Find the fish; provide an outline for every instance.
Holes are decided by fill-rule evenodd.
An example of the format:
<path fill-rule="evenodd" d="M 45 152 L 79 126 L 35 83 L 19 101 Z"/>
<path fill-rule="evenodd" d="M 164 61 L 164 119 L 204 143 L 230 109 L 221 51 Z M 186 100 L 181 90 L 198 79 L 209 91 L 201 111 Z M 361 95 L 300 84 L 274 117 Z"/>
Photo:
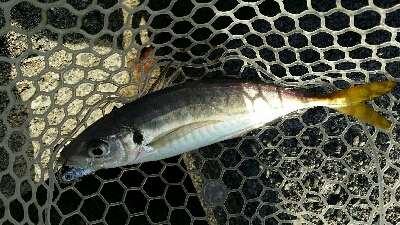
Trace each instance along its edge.
<path fill-rule="evenodd" d="M 100 170 L 164 159 L 197 149 L 218 142 L 242 135 L 250 131 L 264 126 L 284 116 L 297 111 L 318 106 L 328 107 L 349 115 L 383 130 L 388 131 L 391 126 L 391 122 L 381 115 L 370 106 L 363 102 L 372 100 L 388 93 L 399 84 L 393 81 L 379 81 L 352 87 L 327 94 L 319 94 L 303 88 L 283 87 L 256 81 L 246 81 L 234 79 L 208 81 L 204 80 L 186 83 L 165 88 L 145 95 L 109 113 L 91 125 L 62 149 L 58 162 L 66 165 L 67 169 L 60 174 L 60 181 L 65 182 L 74 181 Z"/>

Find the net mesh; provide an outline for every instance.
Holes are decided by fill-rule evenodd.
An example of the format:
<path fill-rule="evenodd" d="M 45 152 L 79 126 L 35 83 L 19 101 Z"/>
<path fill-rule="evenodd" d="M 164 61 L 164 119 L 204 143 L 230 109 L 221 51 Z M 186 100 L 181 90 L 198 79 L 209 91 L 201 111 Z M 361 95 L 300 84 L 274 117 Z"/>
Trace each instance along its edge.
<path fill-rule="evenodd" d="M 399 103 L 400 93 L 398 89 L 369 103 L 393 123 L 390 132 L 384 132 L 330 109 L 319 107 L 296 113 L 238 138 L 225 141 L 179 156 L 155 162 L 106 170 L 74 184 L 59 184 L 55 176 L 57 152 L 52 150 L 64 140 L 68 140 L 113 108 L 133 100 L 146 91 L 164 66 L 173 60 L 173 67 L 178 69 L 178 76 L 174 83 L 182 83 L 189 79 L 208 79 L 227 75 L 252 80 L 263 80 L 277 84 L 304 87 L 322 93 L 379 80 L 393 80 L 399 82 L 400 54 L 400 2 L 393 0 L 286 0 L 280 1 L 230 0 L 86 0 L 80 1 L 68 0 L 0 1 L 0 224 L 329 224 L 398 224 L 400 216 L 400 186 Z"/>

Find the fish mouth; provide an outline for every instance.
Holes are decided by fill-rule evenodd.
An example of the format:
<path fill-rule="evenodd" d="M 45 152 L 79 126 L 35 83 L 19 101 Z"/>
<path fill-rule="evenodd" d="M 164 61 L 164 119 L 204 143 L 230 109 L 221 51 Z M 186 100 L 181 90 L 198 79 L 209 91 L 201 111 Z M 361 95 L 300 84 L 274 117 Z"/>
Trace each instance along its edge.
<path fill-rule="evenodd" d="M 97 170 L 86 168 L 79 168 L 75 167 L 67 166 L 64 164 L 57 173 L 58 181 L 60 183 L 74 183 L 79 181 L 96 171 Z"/>
<path fill-rule="evenodd" d="M 94 169 L 86 168 L 82 168 L 76 167 L 72 165 L 68 165 L 68 160 L 66 160 L 62 157 L 58 158 L 58 162 L 62 164 L 61 168 L 57 171 L 56 175 L 59 183 L 74 183 L 80 181 L 97 170 Z"/>

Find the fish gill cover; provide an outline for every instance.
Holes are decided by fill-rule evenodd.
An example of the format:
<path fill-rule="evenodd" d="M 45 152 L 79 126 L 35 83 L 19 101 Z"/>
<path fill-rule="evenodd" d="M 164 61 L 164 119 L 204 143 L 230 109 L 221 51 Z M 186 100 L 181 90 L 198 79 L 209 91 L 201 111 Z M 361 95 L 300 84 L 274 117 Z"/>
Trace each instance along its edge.
<path fill-rule="evenodd" d="M 192 79 L 210 79 L 227 75 L 250 80 L 263 80 L 281 85 L 304 87 L 320 93 L 325 93 L 379 80 L 399 81 L 399 49 L 400 3 L 388 0 L 373 1 L 297 0 L 273 1 L 179 0 L 63 1 L 1 1 L 0 9 L 0 224 L 280 224 L 398 224 L 400 216 L 399 93 L 398 88 L 389 94 L 369 103 L 394 124 L 388 133 L 330 109 L 319 107 L 299 112 L 237 138 L 219 143 L 173 158 L 132 166 L 106 170 L 74 184 L 58 184 L 56 174 L 57 145 L 68 139 L 77 127 L 79 132 L 117 106 L 127 103 L 146 91 L 162 69 L 171 61 L 179 74 L 174 83 L 188 82 Z"/>

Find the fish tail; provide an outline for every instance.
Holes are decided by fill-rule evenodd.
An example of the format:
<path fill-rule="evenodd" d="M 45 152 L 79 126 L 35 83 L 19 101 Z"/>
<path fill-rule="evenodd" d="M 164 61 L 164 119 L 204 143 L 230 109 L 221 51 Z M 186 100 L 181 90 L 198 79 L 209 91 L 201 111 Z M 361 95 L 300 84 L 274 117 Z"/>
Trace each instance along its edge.
<path fill-rule="evenodd" d="M 340 104 L 353 104 L 371 100 L 386 94 L 392 90 L 392 89 L 398 85 L 396 82 L 390 81 L 379 81 L 370 83 L 341 90 L 331 93 L 325 96 L 333 101 L 333 103 Z"/>
<path fill-rule="evenodd" d="M 389 130 L 391 126 L 391 122 L 385 118 L 376 111 L 370 106 L 362 102 L 372 100 L 386 94 L 398 85 L 396 82 L 390 81 L 379 81 L 371 83 L 353 87 L 346 89 L 337 91 L 326 95 L 324 97 L 327 102 L 327 106 L 343 113 L 354 117 L 360 120 L 370 124 L 378 128 L 385 130 Z"/>

